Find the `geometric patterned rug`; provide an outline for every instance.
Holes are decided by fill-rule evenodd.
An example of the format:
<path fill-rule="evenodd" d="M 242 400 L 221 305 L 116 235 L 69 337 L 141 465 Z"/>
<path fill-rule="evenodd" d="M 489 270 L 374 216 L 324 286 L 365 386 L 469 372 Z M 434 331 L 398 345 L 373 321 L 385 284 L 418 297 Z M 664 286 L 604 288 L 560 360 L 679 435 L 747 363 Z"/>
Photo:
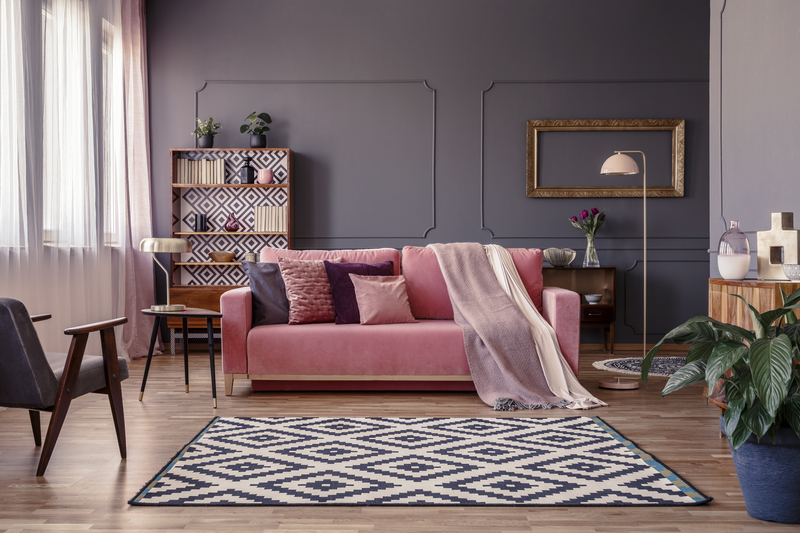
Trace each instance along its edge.
<path fill-rule="evenodd" d="M 217 418 L 175 456 L 129 503 L 133 505 L 189 506 L 384 505 L 420 506 L 437 505 L 476 506 L 667 506 L 703 504 L 711 500 L 598 418 L 578 417 L 558 418 Z"/>
<path fill-rule="evenodd" d="M 593 362 L 593 367 L 599 369 L 618 373 L 627 374 L 640 375 L 642 358 L 637 357 L 631 358 L 619 358 Z M 651 366 L 649 373 L 650 376 L 660 376 L 667 377 L 671 376 L 679 369 L 685 365 L 685 357 L 654 357 Z"/>

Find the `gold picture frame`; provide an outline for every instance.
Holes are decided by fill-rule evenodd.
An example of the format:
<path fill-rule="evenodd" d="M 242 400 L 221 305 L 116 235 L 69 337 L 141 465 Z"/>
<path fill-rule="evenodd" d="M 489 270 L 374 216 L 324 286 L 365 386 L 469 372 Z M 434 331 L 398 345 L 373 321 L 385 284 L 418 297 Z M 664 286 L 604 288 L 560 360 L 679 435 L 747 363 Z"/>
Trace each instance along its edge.
<path fill-rule="evenodd" d="M 642 197 L 642 186 L 541 186 L 538 168 L 539 158 L 539 133 L 549 131 L 576 132 L 599 131 L 672 131 L 672 146 L 671 163 L 672 167 L 671 186 L 647 186 L 647 197 L 684 197 L 685 121 L 682 119 L 653 119 L 573 120 L 527 120 L 527 184 L 526 191 L 528 197 L 570 198 L 575 197 Z M 636 149 L 636 147 L 620 146 L 620 150 Z M 599 178 L 600 167 L 598 163 L 597 173 Z M 609 157 L 614 152 L 608 152 Z"/>

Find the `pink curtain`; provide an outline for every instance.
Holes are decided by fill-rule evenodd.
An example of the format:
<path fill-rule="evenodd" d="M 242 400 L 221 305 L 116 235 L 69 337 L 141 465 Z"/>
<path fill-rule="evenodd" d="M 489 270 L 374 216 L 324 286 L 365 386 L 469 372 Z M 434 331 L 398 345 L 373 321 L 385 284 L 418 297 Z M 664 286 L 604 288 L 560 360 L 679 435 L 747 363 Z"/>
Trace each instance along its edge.
<path fill-rule="evenodd" d="M 125 257 L 125 313 L 129 320 L 123 330 L 123 340 L 132 359 L 146 356 L 152 329 L 153 318 L 144 316 L 140 311 L 155 303 L 154 284 L 154 264 L 150 254 L 139 252 L 138 247 L 140 240 L 152 236 L 152 215 L 150 177 L 149 113 L 145 19 L 144 0 L 122 0 L 121 20 L 122 24 L 125 109 L 127 182 L 128 209 L 130 220 Z M 157 347 L 160 351 L 164 347 L 159 343 Z"/>

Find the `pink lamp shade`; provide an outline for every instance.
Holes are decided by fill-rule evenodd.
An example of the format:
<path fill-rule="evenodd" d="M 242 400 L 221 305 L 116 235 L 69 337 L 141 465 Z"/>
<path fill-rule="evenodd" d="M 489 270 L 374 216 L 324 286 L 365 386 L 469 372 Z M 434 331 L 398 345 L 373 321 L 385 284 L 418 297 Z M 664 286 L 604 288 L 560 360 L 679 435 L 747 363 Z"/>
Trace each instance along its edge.
<path fill-rule="evenodd" d="M 639 174 L 639 168 L 635 160 L 628 155 L 617 153 L 606 160 L 602 166 L 601 170 L 601 174 L 606 175 L 622 175 Z"/>

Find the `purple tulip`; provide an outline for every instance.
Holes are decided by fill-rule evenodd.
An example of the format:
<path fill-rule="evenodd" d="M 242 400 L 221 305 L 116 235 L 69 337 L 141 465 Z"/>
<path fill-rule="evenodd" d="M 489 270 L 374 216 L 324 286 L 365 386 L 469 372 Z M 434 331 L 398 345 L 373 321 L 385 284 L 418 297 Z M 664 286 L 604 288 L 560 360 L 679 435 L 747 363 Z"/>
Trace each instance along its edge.
<path fill-rule="evenodd" d="M 601 221 L 604 221 L 606 217 L 606 215 L 604 214 L 599 217 L 600 222 Z"/>
<path fill-rule="evenodd" d="M 592 216 L 596 216 L 599 212 L 600 211 L 596 208 L 592 208 L 591 211 Z"/>
<path fill-rule="evenodd" d="M 589 216 L 589 212 L 587 210 L 583 210 L 580 215 L 580 219 L 583 220 Z"/>
<path fill-rule="evenodd" d="M 572 222 L 577 223 L 578 219 L 576 216 L 572 216 L 570 219 Z"/>

